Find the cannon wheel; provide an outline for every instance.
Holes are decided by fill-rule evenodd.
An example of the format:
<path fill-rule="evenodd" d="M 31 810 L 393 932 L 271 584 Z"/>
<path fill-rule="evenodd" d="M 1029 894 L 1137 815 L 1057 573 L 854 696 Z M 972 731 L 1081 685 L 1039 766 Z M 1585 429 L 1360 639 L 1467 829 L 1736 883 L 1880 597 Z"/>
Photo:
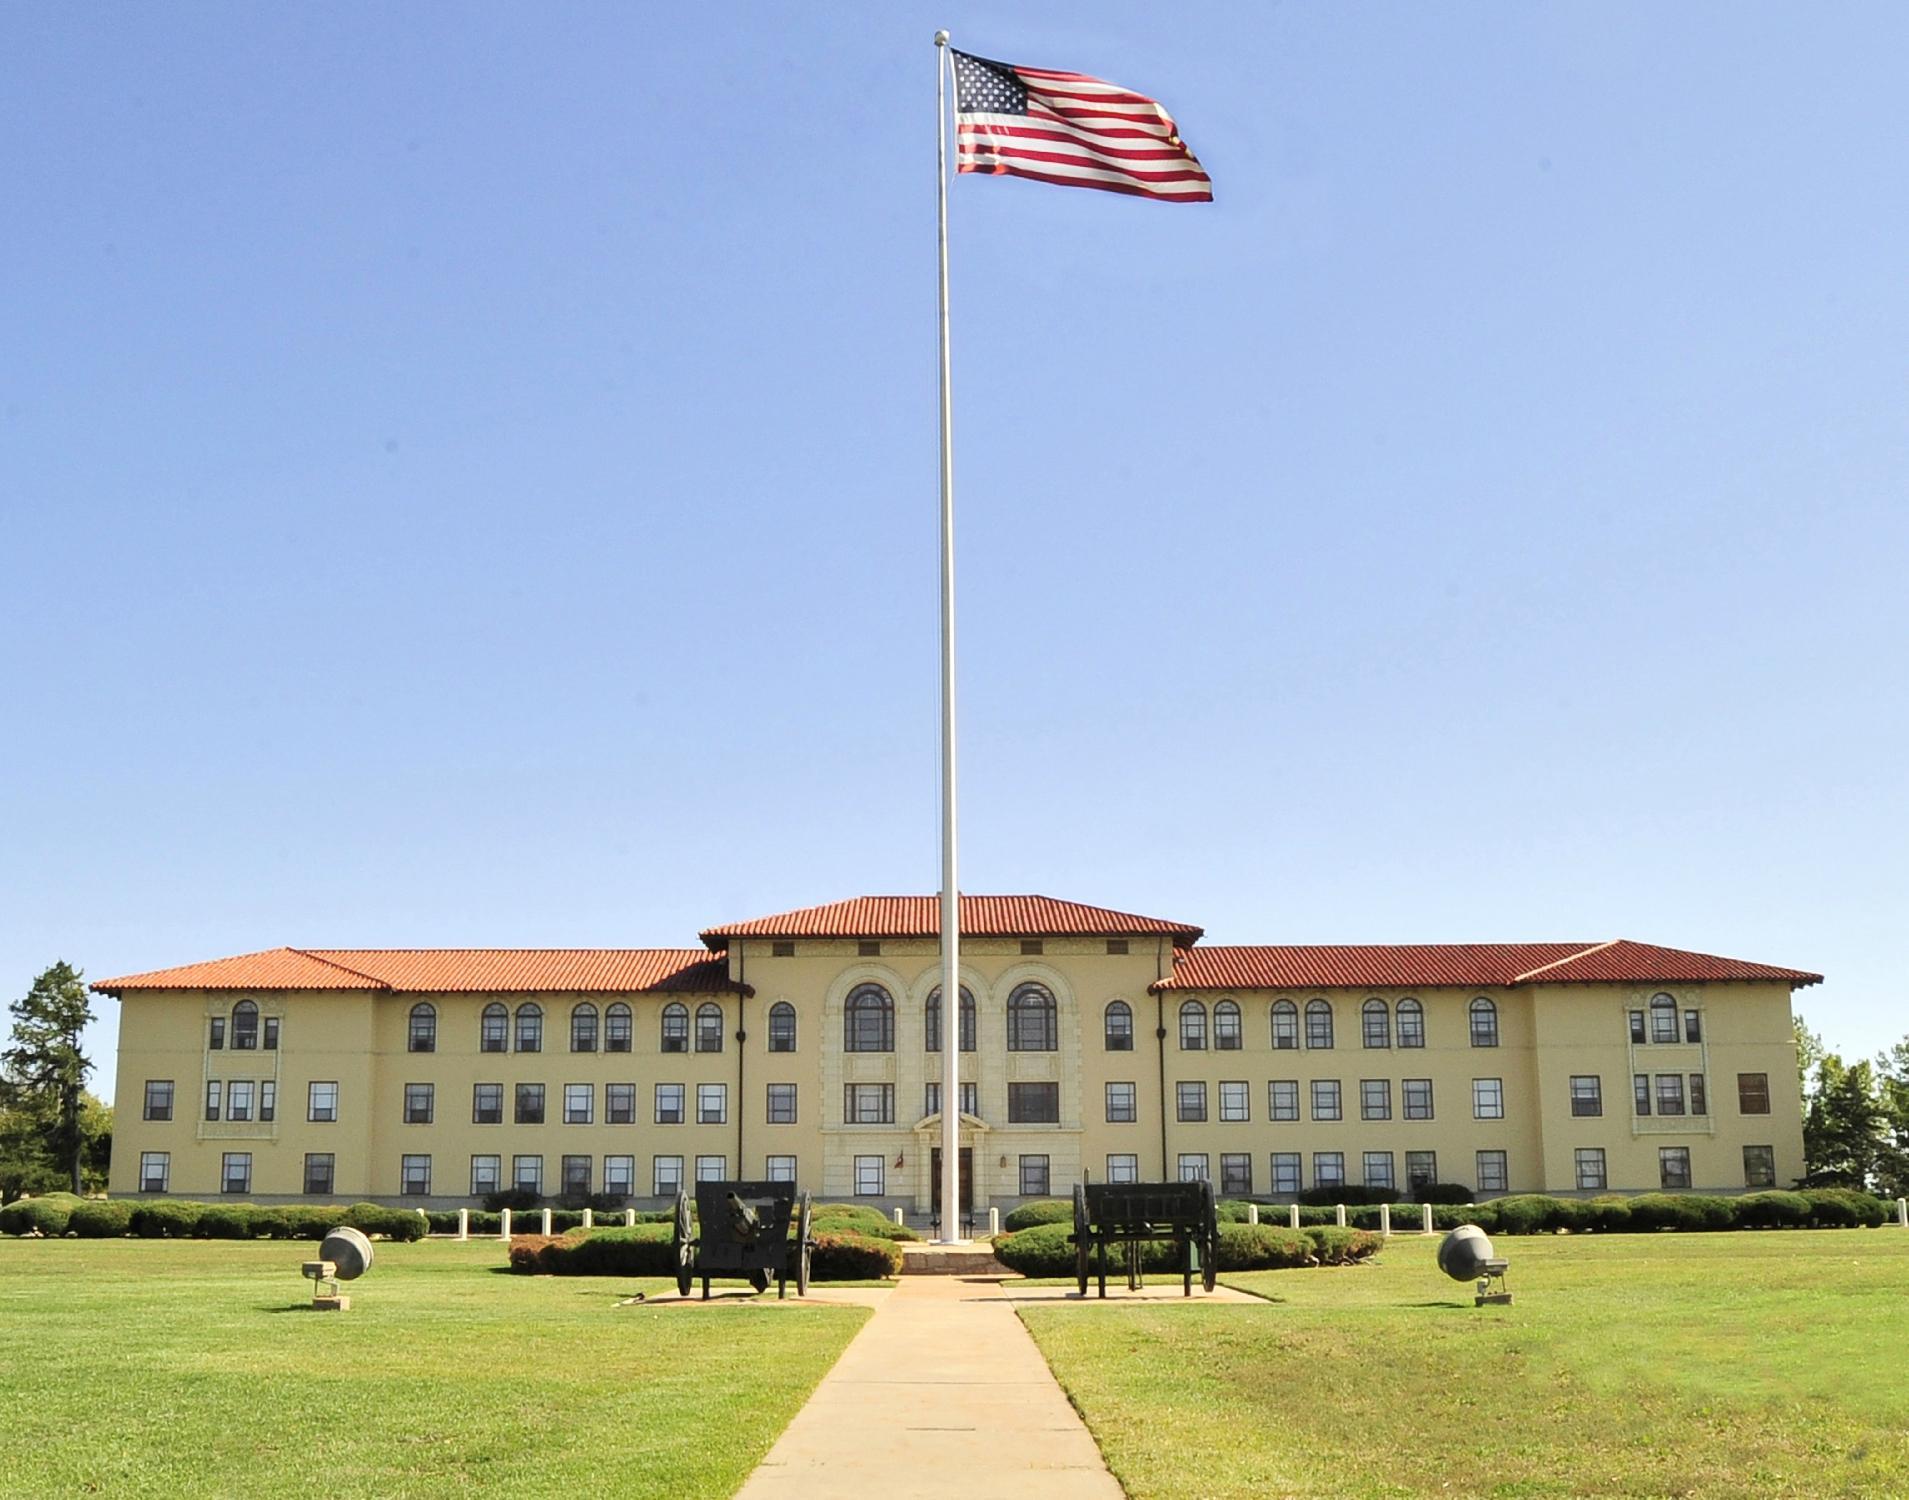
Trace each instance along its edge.
<path fill-rule="evenodd" d="M 1076 1255 L 1076 1271 L 1079 1295 L 1085 1298 L 1090 1272 L 1090 1253 L 1088 1241 L 1088 1220 L 1085 1187 L 1084 1183 L 1077 1183 L 1073 1190 L 1074 1232 Z"/>
<path fill-rule="evenodd" d="M 812 1243 L 811 1238 L 812 1211 L 809 1194 L 805 1191 L 800 1194 L 795 1251 L 796 1263 L 796 1278 L 799 1297 L 806 1297 L 810 1285 Z"/>
<path fill-rule="evenodd" d="M 689 1297 L 692 1285 L 695 1247 L 692 1232 L 690 1201 L 686 1190 L 679 1188 L 675 1208 L 673 1243 L 676 1265 L 676 1277 L 679 1295 Z"/>
<path fill-rule="evenodd" d="M 1204 1290 L 1210 1293 L 1216 1289 L 1219 1240 L 1216 1200 L 1212 1184 L 1209 1180 L 1202 1183 L 1202 1212 L 1203 1218 L 1202 1273 Z"/>

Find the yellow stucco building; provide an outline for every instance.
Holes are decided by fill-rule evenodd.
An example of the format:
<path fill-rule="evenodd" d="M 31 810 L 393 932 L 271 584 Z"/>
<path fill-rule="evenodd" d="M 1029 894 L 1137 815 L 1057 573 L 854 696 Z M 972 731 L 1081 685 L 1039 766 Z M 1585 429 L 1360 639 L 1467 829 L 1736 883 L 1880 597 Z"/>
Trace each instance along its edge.
<path fill-rule="evenodd" d="M 1286 1197 L 1303 1187 L 1461 1182 L 1480 1193 L 1786 1187 L 1804 1172 L 1790 994 L 1821 975 L 1636 943 L 1201 947 L 1199 927 L 1043 897 L 964 897 L 960 1021 L 964 1198 L 1001 1207 L 1094 1180 L 1209 1176 L 1224 1195 Z M 825 1197 L 929 1213 L 937 1194 L 942 1022 L 935 897 L 856 899 L 708 929 L 692 950 L 273 950 L 95 983 L 122 1001 L 113 1193 L 464 1206 L 503 1188 L 652 1204 L 699 1177 L 787 1178 Z"/>

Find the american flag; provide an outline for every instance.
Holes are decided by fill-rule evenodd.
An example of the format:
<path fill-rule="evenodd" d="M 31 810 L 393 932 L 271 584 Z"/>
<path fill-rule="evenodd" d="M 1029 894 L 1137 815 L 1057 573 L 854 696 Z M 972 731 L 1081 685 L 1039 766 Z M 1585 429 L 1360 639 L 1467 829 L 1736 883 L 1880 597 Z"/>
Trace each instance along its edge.
<path fill-rule="evenodd" d="M 954 51 L 958 171 L 1017 175 L 1055 184 L 1108 190 L 1176 202 L 1211 202 L 1211 180 L 1178 134 L 1173 119 L 1158 101 L 1086 75 L 1001 63 Z"/>

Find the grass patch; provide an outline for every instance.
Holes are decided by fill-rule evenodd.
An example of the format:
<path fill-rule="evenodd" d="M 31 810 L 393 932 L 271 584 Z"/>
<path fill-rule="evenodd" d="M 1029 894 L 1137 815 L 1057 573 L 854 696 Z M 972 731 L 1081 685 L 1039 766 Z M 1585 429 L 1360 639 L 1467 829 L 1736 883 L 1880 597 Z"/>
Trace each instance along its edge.
<path fill-rule="evenodd" d="M 497 1243 L 379 1244 L 372 1275 L 349 1287 L 355 1306 L 345 1314 L 313 1314 L 297 1264 L 311 1248 L 270 1242 L 0 1241 L 0 1432 L 5 1432 L 9 1494 L 450 1496 L 597 1493 L 609 1475 L 619 1496 L 729 1495 L 741 1483 L 868 1315 L 859 1307 L 616 1308 L 617 1298 L 674 1284 L 618 1278 L 530 1278 L 505 1275 Z"/>
<path fill-rule="evenodd" d="M 1470 1288 L 1436 1272 L 1434 1239 L 1395 1239 L 1370 1266 L 1223 1275 L 1224 1282 L 1267 1298 L 1270 1305 L 1126 1304 L 1021 1308 L 1021 1316 L 1134 1500 L 1211 1500 L 1272 1494 L 1707 1495 L 1909 1492 L 1909 1384 L 1900 1377 L 1909 1335 L 1909 1233 L 1849 1230 L 1525 1239 L 1505 1241 L 1516 1302 L 1509 1308 L 1473 1308 Z"/>

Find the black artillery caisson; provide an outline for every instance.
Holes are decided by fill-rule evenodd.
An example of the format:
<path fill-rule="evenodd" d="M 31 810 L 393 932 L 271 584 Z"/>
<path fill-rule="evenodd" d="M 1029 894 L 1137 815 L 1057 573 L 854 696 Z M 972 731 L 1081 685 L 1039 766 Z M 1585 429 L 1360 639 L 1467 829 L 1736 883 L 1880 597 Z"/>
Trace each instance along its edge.
<path fill-rule="evenodd" d="M 1141 1287 L 1143 1243 L 1171 1239 L 1178 1247 L 1184 1295 L 1191 1295 L 1194 1274 L 1200 1274 L 1204 1290 L 1211 1292 L 1217 1283 L 1218 1219 L 1212 1182 L 1203 1179 L 1191 1182 L 1077 1184 L 1074 1191 L 1074 1233 L 1070 1238 L 1076 1249 L 1076 1268 L 1080 1294 L 1085 1296 L 1090 1275 L 1090 1256 L 1096 1250 L 1099 1296 L 1105 1298 L 1109 1245 L 1120 1245 L 1130 1291 Z"/>
<path fill-rule="evenodd" d="M 757 1292 L 766 1291 L 773 1276 L 779 1297 L 785 1297 L 787 1280 L 794 1278 L 799 1296 L 807 1294 L 813 1245 L 810 1196 L 787 1182 L 745 1181 L 706 1181 L 697 1183 L 694 1219 L 687 1189 L 678 1189 L 673 1237 L 679 1294 L 688 1297 L 693 1281 L 701 1279 L 704 1300 L 709 1299 L 711 1278 L 746 1279 Z"/>

